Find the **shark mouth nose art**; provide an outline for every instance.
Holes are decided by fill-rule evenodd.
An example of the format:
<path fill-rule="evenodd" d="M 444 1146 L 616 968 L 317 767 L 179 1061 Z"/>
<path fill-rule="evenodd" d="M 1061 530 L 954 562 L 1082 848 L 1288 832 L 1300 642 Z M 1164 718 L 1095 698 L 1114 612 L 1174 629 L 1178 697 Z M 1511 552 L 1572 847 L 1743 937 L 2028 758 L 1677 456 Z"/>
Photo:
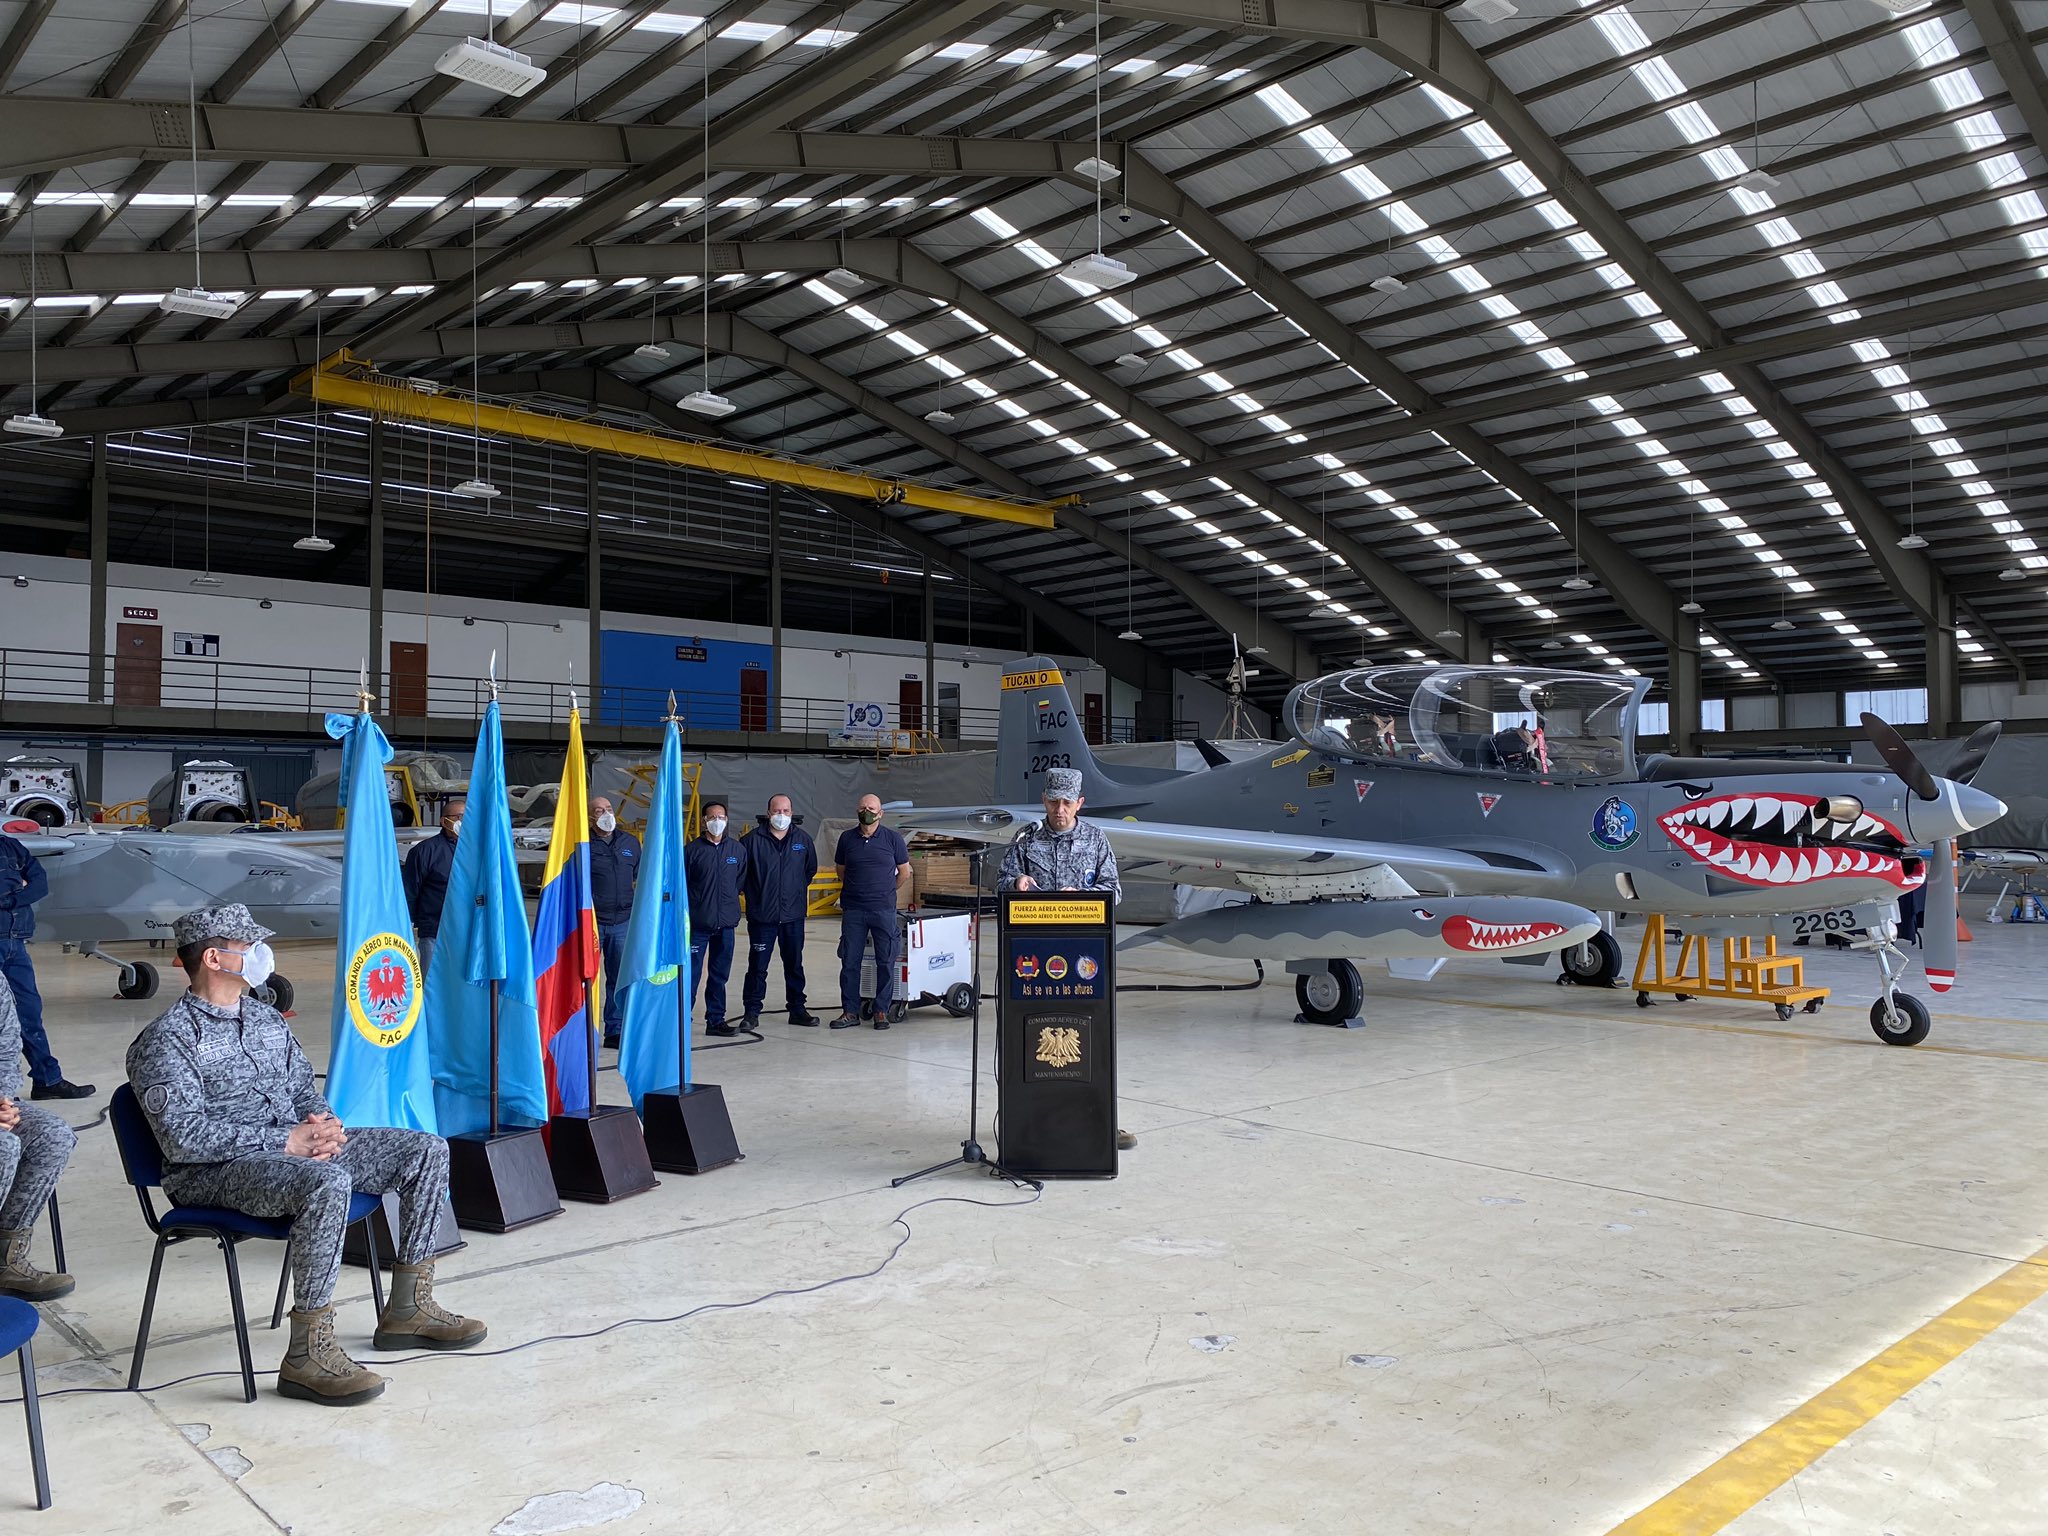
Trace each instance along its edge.
<path fill-rule="evenodd" d="M 1894 825 L 1864 812 L 1848 822 L 1829 820 L 1826 800 L 1803 794 L 1724 795 L 1686 805 L 1661 816 L 1658 824 L 1673 842 L 1718 875 L 1760 887 L 1788 886 L 1837 877 L 1879 879 L 1905 890 L 1920 886 L 1926 875 L 1920 859 L 1904 857 L 1908 844 Z"/>
<path fill-rule="evenodd" d="M 1485 923 L 1460 915 L 1455 915 L 1445 920 L 1441 932 L 1442 942 L 1454 949 L 1476 952 L 1488 952 L 1518 947 L 1526 944 L 1554 939 L 1567 931 L 1562 925 L 1545 921 L 1508 924 Z"/>

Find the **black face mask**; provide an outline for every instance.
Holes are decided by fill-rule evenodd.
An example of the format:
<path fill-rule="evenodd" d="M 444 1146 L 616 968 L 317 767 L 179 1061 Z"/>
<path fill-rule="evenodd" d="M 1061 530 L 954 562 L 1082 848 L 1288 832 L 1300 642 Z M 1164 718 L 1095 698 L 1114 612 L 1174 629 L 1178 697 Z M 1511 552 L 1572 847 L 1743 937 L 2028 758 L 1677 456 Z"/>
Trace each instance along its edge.
<path fill-rule="evenodd" d="M 861 810 L 857 813 L 859 822 L 865 826 L 877 824 L 880 819 L 880 811 Z"/>

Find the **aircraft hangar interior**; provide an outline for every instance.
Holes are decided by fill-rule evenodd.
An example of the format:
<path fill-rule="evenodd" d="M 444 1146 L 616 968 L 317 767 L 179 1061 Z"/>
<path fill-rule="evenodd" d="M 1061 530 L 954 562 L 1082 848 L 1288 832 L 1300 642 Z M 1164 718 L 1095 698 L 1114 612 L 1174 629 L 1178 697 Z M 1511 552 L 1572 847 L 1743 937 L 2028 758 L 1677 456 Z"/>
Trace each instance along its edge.
<path fill-rule="evenodd" d="M 0 0 L 0 1530 L 28 1533 L 1232 1533 L 1352 1531 L 1381 1536 L 2037 1536 L 2048 1531 L 2048 405 L 2048 0 Z"/>

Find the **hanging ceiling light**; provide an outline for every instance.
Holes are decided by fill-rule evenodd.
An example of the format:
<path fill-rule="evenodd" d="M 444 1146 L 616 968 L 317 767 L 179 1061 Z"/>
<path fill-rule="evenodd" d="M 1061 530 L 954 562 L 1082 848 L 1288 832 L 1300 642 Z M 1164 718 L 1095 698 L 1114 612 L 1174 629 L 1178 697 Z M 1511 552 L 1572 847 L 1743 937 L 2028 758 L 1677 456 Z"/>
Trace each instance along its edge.
<path fill-rule="evenodd" d="M 956 419 L 953 413 L 947 411 L 942 408 L 937 408 L 925 414 L 923 419 L 929 423 L 940 426 L 948 426 L 954 423 Z"/>
<path fill-rule="evenodd" d="M 1796 627 L 1795 623 L 1785 617 L 1771 623 L 1770 628 L 1775 631 L 1793 631 Z"/>
<path fill-rule="evenodd" d="M 192 228 L 194 267 L 194 285 L 174 288 L 159 300 L 159 310 L 203 318 L 222 319 L 232 316 L 240 306 L 242 297 L 214 292 L 204 286 L 201 272 L 199 228 L 204 209 L 200 194 L 196 108 L 196 48 L 193 31 L 196 21 L 193 8 L 186 7 L 184 19 L 188 48 L 188 141 L 191 147 L 191 172 L 193 215 Z"/>
<path fill-rule="evenodd" d="M 221 578 L 207 571 L 194 576 L 190 581 L 189 585 L 194 588 L 208 589 L 221 587 L 223 583 Z"/>
<path fill-rule="evenodd" d="M 9 417 L 4 424 L 4 430 L 20 435 L 47 438 L 57 438 L 63 436 L 64 428 L 55 421 L 33 411 L 22 413 L 17 413 Z"/>
<path fill-rule="evenodd" d="M 465 39 L 445 51 L 435 62 L 436 72 L 515 98 L 524 96 L 545 80 L 547 72 L 534 64 L 531 58 L 486 37 Z M 487 31 L 495 28 L 493 17 Z"/>
<path fill-rule="evenodd" d="M 293 545 L 294 550 L 312 553 L 322 553 L 331 552 L 335 547 L 334 542 L 315 532 L 296 540 Z"/>
<path fill-rule="evenodd" d="M 465 480 L 453 488 L 454 495 L 468 499 L 490 500 L 499 497 L 502 491 L 492 483 L 479 475 Z"/>
<path fill-rule="evenodd" d="M 1928 547 L 1929 541 L 1916 533 L 1910 533 L 1896 541 L 1899 548 L 1909 550 L 1919 550 Z"/>
<path fill-rule="evenodd" d="M 1576 574 L 1561 583 L 1562 589 L 1575 592 L 1589 590 L 1593 587 L 1594 583 L 1581 575 Z"/>
<path fill-rule="evenodd" d="M 1454 626 L 1447 626 L 1437 631 L 1435 637 L 1444 640 L 1462 640 L 1464 632 Z"/>
<path fill-rule="evenodd" d="M 1704 606 L 1695 600 L 1689 600 L 1679 606 L 1679 613 L 1690 615 L 1698 615 L 1705 611 Z"/>
<path fill-rule="evenodd" d="M 679 408 L 709 417 L 719 418 L 733 414 L 737 409 L 736 405 L 728 399 L 707 389 L 692 392 L 682 397 L 678 402 Z"/>
<path fill-rule="evenodd" d="M 1143 636 L 1133 628 L 1127 628 L 1116 636 L 1120 641 L 1129 642 L 1137 642 L 1142 640 Z"/>
<path fill-rule="evenodd" d="M 1373 289 L 1390 295 L 1405 291 L 1408 285 L 1404 280 L 1390 274 L 1373 279 L 1369 285 Z"/>
<path fill-rule="evenodd" d="M 1136 274 L 1125 264 L 1103 252 L 1103 184 L 1119 173 L 1103 157 L 1102 110 L 1101 102 L 1104 65 L 1102 54 L 1102 19 L 1099 2 L 1094 19 L 1094 145 L 1092 157 L 1079 163 L 1077 170 L 1095 181 L 1095 250 L 1065 264 L 1061 271 L 1065 277 L 1098 289 L 1116 288 L 1134 281 Z"/>
<path fill-rule="evenodd" d="M 2012 566 L 2000 570 L 1998 579 L 2004 582 L 2015 582 L 2027 579 L 2031 572 L 2019 566 Z"/>
<path fill-rule="evenodd" d="M 1091 252 L 1069 262 L 1061 269 L 1064 276 L 1100 289 L 1114 288 L 1134 282 L 1136 274 L 1129 266 L 1100 252 Z"/>
<path fill-rule="evenodd" d="M 651 341 L 637 347 L 631 355 L 640 359 L 659 364 L 666 364 L 671 358 L 665 347 Z"/>
<path fill-rule="evenodd" d="M 1117 356 L 1114 361 L 1117 366 L 1132 369 L 1143 369 L 1148 361 L 1141 355 L 1134 353 L 1125 353 Z"/>

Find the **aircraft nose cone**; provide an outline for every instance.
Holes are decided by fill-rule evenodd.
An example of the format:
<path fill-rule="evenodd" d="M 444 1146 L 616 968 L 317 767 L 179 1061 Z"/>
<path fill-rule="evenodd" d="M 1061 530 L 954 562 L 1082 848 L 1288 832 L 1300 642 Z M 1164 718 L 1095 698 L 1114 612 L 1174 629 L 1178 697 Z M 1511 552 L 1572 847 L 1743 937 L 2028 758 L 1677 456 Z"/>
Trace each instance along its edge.
<path fill-rule="evenodd" d="M 1915 800 L 1909 805 L 1908 818 L 1916 839 L 1925 842 L 1948 838 L 1989 825 L 2007 814 L 2007 806 L 1994 795 L 1956 781 L 1936 779 L 1939 798 L 1932 802 Z"/>
<path fill-rule="evenodd" d="M 1963 823 L 1962 830 L 1975 830 L 1989 825 L 2005 816 L 2009 807 L 1995 796 L 1968 785 L 1956 785 L 1958 811 Z"/>

